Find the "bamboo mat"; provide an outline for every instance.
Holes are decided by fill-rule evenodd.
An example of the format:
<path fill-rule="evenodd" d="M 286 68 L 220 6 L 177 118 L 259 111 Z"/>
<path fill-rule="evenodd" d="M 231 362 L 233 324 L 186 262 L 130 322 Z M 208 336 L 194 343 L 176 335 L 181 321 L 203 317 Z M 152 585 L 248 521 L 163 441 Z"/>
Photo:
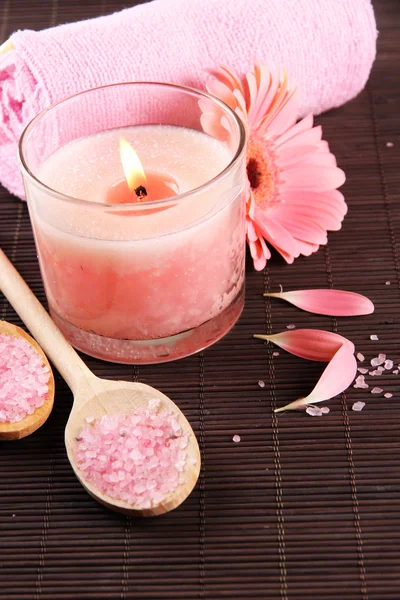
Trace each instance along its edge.
<path fill-rule="evenodd" d="M 200 481 L 189 499 L 178 510 L 157 519 L 135 520 L 110 513 L 89 497 L 74 477 L 64 450 L 63 431 L 71 405 L 71 394 L 59 376 L 56 380 L 57 391 L 54 411 L 47 424 L 30 438 L 0 446 L 0 598 L 5 600 L 118 599 L 152 600 L 177 599 L 362 600 L 398 600 L 400 596 L 400 461 L 399 457 L 400 375 L 387 375 L 373 383 L 393 393 L 391 400 L 352 388 L 344 395 L 329 402 L 330 414 L 314 419 L 302 412 L 276 417 L 271 410 L 309 391 L 324 367 L 281 353 L 273 358 L 272 349 L 253 339 L 251 334 L 284 330 L 287 324 L 331 329 L 349 337 L 369 360 L 380 351 L 400 363 L 400 273 L 399 269 L 400 209 L 400 83 L 398 70 L 400 10 L 397 0 L 380 0 L 375 3 L 380 34 L 378 57 L 367 89 L 354 101 L 317 119 L 348 178 L 344 191 L 350 208 L 342 230 L 329 236 L 329 246 L 289 267 L 275 257 L 264 274 L 248 270 L 246 309 L 237 327 L 222 342 L 201 354 L 176 363 L 142 367 L 111 365 L 87 358 L 88 365 L 100 376 L 140 380 L 160 388 L 177 402 L 191 421 L 200 441 L 203 465 Z M 39 28 L 111 12 L 126 5 L 122 1 L 68 0 L 0 0 L 0 42 L 16 29 Z M 305 314 L 288 305 L 263 301 L 264 290 L 276 291 L 281 283 L 285 289 L 331 286 L 366 293 L 376 304 L 376 312 L 366 318 L 337 320 Z M 26 205 L 0 190 L 0 243 L 41 301 L 45 302 Z M 20 325 L 20 321 L 7 303 L 0 298 L 0 317 Z M 367 401 L 363 413 L 350 410 L 356 400 Z M 231 442 L 234 434 L 242 436 L 240 444 Z M 370 333 L 379 335 L 379 342 L 369 340 Z M 265 380 L 265 388 L 258 387 L 257 380 Z"/>

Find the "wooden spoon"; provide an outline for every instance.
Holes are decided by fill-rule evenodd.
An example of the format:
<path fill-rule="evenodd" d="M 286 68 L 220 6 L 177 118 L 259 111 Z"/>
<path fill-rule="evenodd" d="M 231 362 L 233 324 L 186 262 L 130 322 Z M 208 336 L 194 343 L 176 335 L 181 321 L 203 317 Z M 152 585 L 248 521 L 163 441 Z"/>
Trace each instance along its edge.
<path fill-rule="evenodd" d="M 20 439 L 34 432 L 46 421 L 52 410 L 54 401 L 54 376 L 47 358 L 40 347 L 35 340 L 19 327 L 4 321 L 0 321 L 0 334 L 4 334 L 13 337 L 20 337 L 26 340 L 40 356 L 45 364 L 49 369 L 49 373 L 48 392 L 43 405 L 36 409 L 34 413 L 27 416 L 19 422 L 0 422 L 0 440 L 11 440 Z"/>
<path fill-rule="evenodd" d="M 65 432 L 65 443 L 69 460 L 79 480 L 87 491 L 99 502 L 112 509 L 123 513 L 150 516 L 161 514 L 173 509 L 183 502 L 191 492 L 199 476 L 201 462 L 199 448 L 194 432 L 184 415 L 170 399 L 159 391 L 145 384 L 129 382 L 104 380 L 97 377 L 91 372 L 62 334 L 35 296 L 2 251 L 0 249 L 0 289 L 6 297 L 52 361 L 71 389 L 74 395 L 74 401 Z M 184 481 L 159 504 L 149 509 L 144 509 L 110 497 L 102 493 L 87 481 L 75 462 L 74 453 L 75 438 L 79 435 L 85 423 L 86 417 L 97 418 L 114 413 L 127 413 L 146 405 L 150 400 L 156 398 L 161 401 L 161 411 L 172 410 L 178 413 L 182 430 L 189 435 L 187 450 L 187 459 L 183 474 Z"/>

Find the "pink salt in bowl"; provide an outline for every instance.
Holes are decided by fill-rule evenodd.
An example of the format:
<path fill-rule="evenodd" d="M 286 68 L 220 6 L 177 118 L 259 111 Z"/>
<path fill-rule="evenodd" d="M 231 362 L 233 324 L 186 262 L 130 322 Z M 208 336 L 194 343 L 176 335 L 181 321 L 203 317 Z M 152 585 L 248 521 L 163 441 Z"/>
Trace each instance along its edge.
<path fill-rule="evenodd" d="M 0 440 L 14 440 L 23 438 L 37 430 L 47 419 L 52 411 L 55 391 L 53 374 L 47 358 L 35 340 L 20 328 L 5 321 L 0 321 Z"/>

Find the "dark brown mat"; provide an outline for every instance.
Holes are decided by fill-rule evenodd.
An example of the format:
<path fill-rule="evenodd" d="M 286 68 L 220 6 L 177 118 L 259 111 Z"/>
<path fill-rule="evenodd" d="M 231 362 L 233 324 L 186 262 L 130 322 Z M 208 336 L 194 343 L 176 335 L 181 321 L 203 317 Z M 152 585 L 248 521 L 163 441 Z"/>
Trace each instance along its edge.
<path fill-rule="evenodd" d="M 283 330 L 288 323 L 332 329 L 350 337 L 369 359 L 381 351 L 400 363 L 400 273 L 399 269 L 400 209 L 400 91 L 399 70 L 400 8 L 397 0 L 376 1 L 380 50 L 368 88 L 353 102 L 318 119 L 348 178 L 344 191 L 350 207 L 342 232 L 331 234 L 329 247 L 289 267 L 274 259 L 264 274 L 248 271 L 246 309 L 234 332 L 205 353 L 174 364 L 136 368 L 110 365 L 88 358 L 88 365 L 99 375 L 130 379 L 137 377 L 169 394 L 188 415 L 200 439 L 204 467 L 198 486 L 183 506 L 163 518 L 135 521 L 107 512 L 84 492 L 69 467 L 63 443 L 63 431 L 71 405 L 71 394 L 58 376 L 55 410 L 45 427 L 26 440 L 0 445 L 0 598 L 5 600 L 118 599 L 204 599 L 339 600 L 398 600 L 400 596 L 400 461 L 399 456 L 400 376 L 385 375 L 383 387 L 394 394 L 390 401 L 355 389 L 329 403 L 332 412 L 320 419 L 297 413 L 275 417 L 271 410 L 310 390 L 322 367 L 285 354 L 272 358 L 272 350 L 251 338 L 251 333 Z M 280 283 L 286 288 L 333 285 L 367 294 L 376 304 L 376 314 L 364 318 L 335 320 L 309 315 L 287 305 L 264 302 L 262 294 L 265 289 L 277 290 Z M 122 1 L 69 0 L 2 0 L 0 6 L 0 40 L 19 28 L 37 28 L 111 12 L 127 4 Z M 0 189 L 0 243 L 42 302 L 44 298 L 26 206 Z M 0 300 L 0 316 L 19 325 L 19 320 L 7 303 Z M 354 413 L 352 403 L 367 398 L 364 412 Z M 370 333 L 379 334 L 379 342 L 370 342 Z M 232 443 L 234 433 L 242 437 L 240 444 Z M 265 389 L 258 388 L 258 379 L 266 380 Z"/>

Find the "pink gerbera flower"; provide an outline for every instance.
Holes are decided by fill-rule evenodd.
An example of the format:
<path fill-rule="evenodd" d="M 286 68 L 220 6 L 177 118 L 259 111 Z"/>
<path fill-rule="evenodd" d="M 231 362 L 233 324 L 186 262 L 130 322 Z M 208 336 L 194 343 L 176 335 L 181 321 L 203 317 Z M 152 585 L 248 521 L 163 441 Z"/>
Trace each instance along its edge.
<path fill-rule="evenodd" d="M 207 85 L 208 92 L 218 97 L 236 111 L 248 128 L 249 138 L 247 153 L 247 172 L 249 185 L 247 199 L 247 238 L 255 268 L 262 271 L 271 255 L 266 241 L 276 248 L 289 264 L 301 254 L 307 256 L 316 251 L 321 244 L 327 244 L 327 230 L 339 230 L 347 209 L 343 196 L 336 188 L 344 183 L 345 175 L 336 165 L 335 157 L 330 153 L 328 143 L 322 140 L 322 130 L 320 126 L 314 127 L 312 114 L 296 123 L 299 107 L 299 94 L 295 85 L 289 85 L 286 73 L 282 76 L 273 73 L 265 66 L 255 65 L 254 70 L 241 79 L 224 66 L 212 72 L 212 78 Z"/>

